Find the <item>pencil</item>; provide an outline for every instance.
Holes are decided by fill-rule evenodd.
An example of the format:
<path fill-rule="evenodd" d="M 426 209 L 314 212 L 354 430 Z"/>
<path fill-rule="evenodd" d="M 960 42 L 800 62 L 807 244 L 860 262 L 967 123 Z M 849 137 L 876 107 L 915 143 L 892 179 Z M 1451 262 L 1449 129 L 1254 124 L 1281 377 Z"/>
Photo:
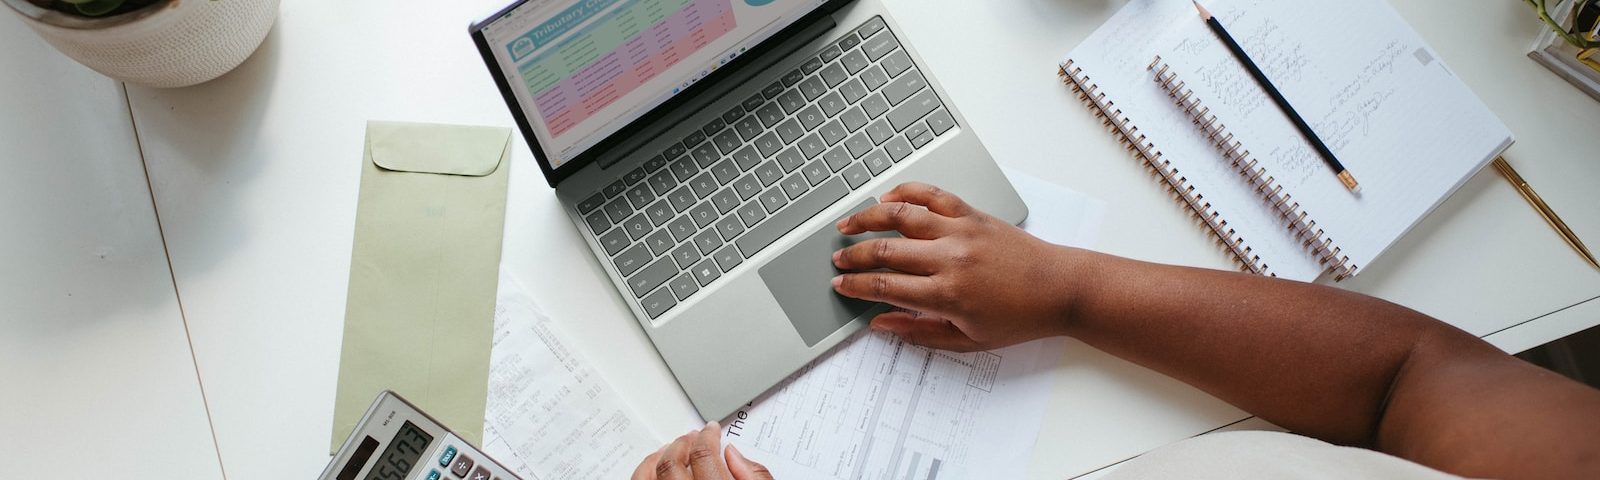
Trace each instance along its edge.
<path fill-rule="evenodd" d="M 1326 163 L 1335 173 L 1344 186 L 1351 191 L 1357 191 L 1359 184 L 1351 173 L 1341 164 L 1333 153 L 1307 123 L 1288 102 L 1280 92 L 1212 14 L 1196 0 L 1194 4 L 1202 17 L 1216 36 L 1225 44 L 1237 61 L 1243 64 L 1257 83 L 1269 96 L 1281 111 L 1288 117 L 1306 140 L 1310 143 Z"/>

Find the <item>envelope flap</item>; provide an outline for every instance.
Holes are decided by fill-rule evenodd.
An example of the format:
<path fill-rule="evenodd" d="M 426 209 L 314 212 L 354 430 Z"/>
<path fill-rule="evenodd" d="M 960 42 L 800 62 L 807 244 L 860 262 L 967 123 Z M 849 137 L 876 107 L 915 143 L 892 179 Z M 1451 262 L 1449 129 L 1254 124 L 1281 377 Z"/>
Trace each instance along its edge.
<path fill-rule="evenodd" d="M 368 147 L 373 162 L 382 169 L 395 171 L 468 176 L 487 176 L 498 169 L 509 143 L 511 131 L 506 128 L 373 121 L 368 123 Z"/>

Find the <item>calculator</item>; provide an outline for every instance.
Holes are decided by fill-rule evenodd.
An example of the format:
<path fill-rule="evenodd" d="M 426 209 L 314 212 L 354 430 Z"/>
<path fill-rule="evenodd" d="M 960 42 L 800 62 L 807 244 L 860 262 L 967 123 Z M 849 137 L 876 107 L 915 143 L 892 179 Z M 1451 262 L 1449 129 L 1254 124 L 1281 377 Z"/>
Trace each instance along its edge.
<path fill-rule="evenodd" d="M 519 480 L 520 478 L 398 395 L 386 390 L 378 396 L 320 476 L 321 480 Z"/>

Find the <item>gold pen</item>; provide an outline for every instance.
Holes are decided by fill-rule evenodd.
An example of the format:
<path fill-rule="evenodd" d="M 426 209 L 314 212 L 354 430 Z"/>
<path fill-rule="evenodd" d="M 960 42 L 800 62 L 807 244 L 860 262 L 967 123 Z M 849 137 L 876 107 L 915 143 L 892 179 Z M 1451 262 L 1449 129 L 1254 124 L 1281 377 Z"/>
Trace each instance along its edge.
<path fill-rule="evenodd" d="M 1532 188 L 1509 164 L 1503 157 L 1497 157 L 1493 162 L 1494 167 L 1505 177 L 1510 181 L 1517 190 L 1538 212 L 1549 224 L 1559 232 L 1566 242 L 1580 254 L 1588 263 L 1596 268 L 1600 268 L 1600 264 L 1576 235 L 1542 199 Z"/>

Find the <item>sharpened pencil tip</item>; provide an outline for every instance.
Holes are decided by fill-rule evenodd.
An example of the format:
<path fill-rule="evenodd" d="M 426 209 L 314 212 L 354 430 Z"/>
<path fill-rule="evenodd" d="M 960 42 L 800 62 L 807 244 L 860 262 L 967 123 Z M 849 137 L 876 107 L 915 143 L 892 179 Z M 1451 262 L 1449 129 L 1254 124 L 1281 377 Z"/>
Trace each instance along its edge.
<path fill-rule="evenodd" d="M 1212 14 L 1202 5 L 1196 0 L 1192 0 L 1203 20 L 1209 20 L 1212 18 Z"/>

